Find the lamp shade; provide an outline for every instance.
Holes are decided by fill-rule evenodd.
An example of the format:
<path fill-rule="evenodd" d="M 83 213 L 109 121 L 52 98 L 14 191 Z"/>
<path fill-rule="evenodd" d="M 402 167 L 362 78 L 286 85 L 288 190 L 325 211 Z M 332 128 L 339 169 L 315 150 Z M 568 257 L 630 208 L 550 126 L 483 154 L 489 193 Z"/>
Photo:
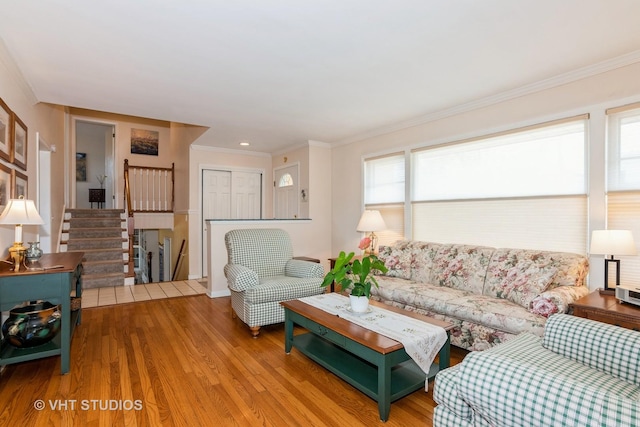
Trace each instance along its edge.
<path fill-rule="evenodd" d="M 365 210 L 363 213 L 357 226 L 357 231 L 362 232 L 370 232 L 381 231 L 386 229 L 386 225 L 379 211 L 377 210 Z"/>
<path fill-rule="evenodd" d="M 22 199 L 10 199 L 0 217 L 0 224 L 27 225 L 38 225 L 45 223 L 38 213 L 34 203 L 32 200 Z"/>
<path fill-rule="evenodd" d="M 637 252 L 632 233 L 628 230 L 596 230 L 592 232 L 590 251 L 591 254 L 611 255 L 636 255 Z"/>

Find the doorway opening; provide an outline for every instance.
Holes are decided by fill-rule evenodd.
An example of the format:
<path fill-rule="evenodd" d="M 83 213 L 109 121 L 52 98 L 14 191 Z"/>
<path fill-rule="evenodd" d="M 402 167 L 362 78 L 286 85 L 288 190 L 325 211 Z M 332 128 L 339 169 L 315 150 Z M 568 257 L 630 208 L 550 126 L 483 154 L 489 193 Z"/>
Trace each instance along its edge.
<path fill-rule="evenodd" d="M 75 203 L 75 207 L 80 209 L 97 207 L 111 209 L 115 208 L 115 198 L 113 186 L 115 170 L 114 164 L 115 136 L 115 125 L 107 123 L 79 120 L 75 120 Z"/>

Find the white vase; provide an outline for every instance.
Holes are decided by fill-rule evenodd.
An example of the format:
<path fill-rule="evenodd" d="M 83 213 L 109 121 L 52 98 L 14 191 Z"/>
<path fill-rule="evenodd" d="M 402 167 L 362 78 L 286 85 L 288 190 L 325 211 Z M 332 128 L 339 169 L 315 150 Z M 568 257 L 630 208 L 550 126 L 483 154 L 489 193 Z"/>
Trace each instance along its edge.
<path fill-rule="evenodd" d="M 369 305 L 369 299 L 365 296 L 357 296 L 349 295 L 350 299 L 351 309 L 354 313 L 363 313 L 367 312 Z"/>

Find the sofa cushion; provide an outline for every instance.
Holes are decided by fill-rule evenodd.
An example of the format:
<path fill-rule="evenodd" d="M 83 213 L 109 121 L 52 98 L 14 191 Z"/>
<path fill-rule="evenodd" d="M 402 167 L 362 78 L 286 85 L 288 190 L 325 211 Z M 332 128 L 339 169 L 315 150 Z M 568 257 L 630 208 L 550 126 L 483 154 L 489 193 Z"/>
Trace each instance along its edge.
<path fill-rule="evenodd" d="M 505 298 L 525 308 L 529 308 L 532 301 L 548 288 L 558 269 L 552 267 L 544 268 L 539 268 L 533 263 L 525 261 L 520 261 L 516 265 L 505 271 L 505 275 L 500 282 L 496 281 L 487 282 L 485 287 L 498 286 L 491 291 L 499 298 Z"/>
<path fill-rule="evenodd" d="M 489 247 L 453 244 L 443 244 L 437 252 L 433 261 L 433 266 L 430 283 L 467 291 L 477 294 L 482 294 L 487 267 L 494 249 Z"/>
<path fill-rule="evenodd" d="M 380 296 L 382 300 L 393 301 L 399 304 L 413 307 L 482 325 L 512 334 L 527 331 L 542 336 L 546 319 L 508 300 L 476 294 L 463 290 L 424 283 L 419 283 L 395 278 L 379 277 L 378 281 L 381 288 L 377 289 L 372 287 L 371 294 Z"/>
<path fill-rule="evenodd" d="M 558 263 L 546 252 L 516 249 L 497 249 L 493 254 L 488 267 L 483 294 L 489 296 L 500 298 L 507 298 L 511 295 L 510 299 L 528 309 L 532 300 L 549 287 L 559 269 Z M 529 291 L 527 280 L 527 278 L 535 278 Z"/>
<path fill-rule="evenodd" d="M 432 271 L 436 255 L 442 244 L 429 242 L 413 241 L 409 244 L 408 248 L 411 254 L 411 279 L 417 282 L 429 282 L 431 279 Z"/>
<path fill-rule="evenodd" d="M 392 246 L 380 246 L 378 257 L 385 265 L 389 269 L 385 276 L 407 279 L 411 279 L 411 252 L 408 248 L 408 241 L 402 241 L 404 242 L 399 242 Z"/>
<path fill-rule="evenodd" d="M 259 285 L 253 287 L 245 290 L 245 303 L 256 304 L 271 302 L 277 302 L 291 299 L 295 299 L 322 293 L 326 290 L 319 285 L 322 283 L 322 278 L 297 278 L 285 276 L 273 276 L 260 279 Z"/>
<path fill-rule="evenodd" d="M 511 269 L 515 267 L 544 270 L 556 269 L 556 273 L 547 289 L 553 289 L 560 286 L 583 286 L 588 270 L 588 259 L 581 255 L 571 253 L 518 249 L 499 248 L 495 250 L 489 263 L 483 293 L 492 296 L 498 296 L 502 290 L 501 283 Z"/>

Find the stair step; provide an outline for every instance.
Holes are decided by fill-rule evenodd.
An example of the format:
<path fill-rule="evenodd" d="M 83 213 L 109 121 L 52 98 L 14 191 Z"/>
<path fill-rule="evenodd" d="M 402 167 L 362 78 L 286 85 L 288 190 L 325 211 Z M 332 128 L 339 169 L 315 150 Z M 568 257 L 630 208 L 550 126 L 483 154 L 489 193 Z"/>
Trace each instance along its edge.
<path fill-rule="evenodd" d="M 92 218 L 101 217 L 115 217 L 120 218 L 123 213 L 124 215 L 124 210 L 118 209 L 67 209 L 65 213 L 69 213 L 72 218 L 84 218 L 88 217 Z"/>
<path fill-rule="evenodd" d="M 82 280 L 84 289 L 111 286 L 122 286 L 125 282 L 125 260 L 128 256 L 128 251 L 125 247 L 128 241 L 124 210 L 118 209 L 66 209 L 64 216 L 63 229 L 61 235 L 61 249 L 69 251 L 84 251 Z"/>
<path fill-rule="evenodd" d="M 121 237 L 126 230 L 121 227 L 87 227 L 85 228 L 72 228 L 66 231 L 69 235 L 69 239 L 80 238 L 91 238 L 114 237 Z"/>
<path fill-rule="evenodd" d="M 89 262 L 93 261 L 97 261 L 116 260 L 122 261 L 125 250 L 121 249 L 114 248 L 112 249 L 89 249 L 83 250 L 84 254 L 84 260 Z"/>
<path fill-rule="evenodd" d="M 72 218 L 65 221 L 70 223 L 69 229 L 95 228 L 102 227 L 117 228 L 115 227 L 121 228 L 122 224 L 121 220 L 118 218 L 114 218 L 103 217 L 99 218 Z"/>
<path fill-rule="evenodd" d="M 111 238 L 95 238 L 69 239 L 67 242 L 67 246 L 69 251 L 80 251 L 88 249 L 116 249 L 118 248 L 123 249 L 122 244 L 127 241 L 121 237 L 115 237 Z"/>
<path fill-rule="evenodd" d="M 121 260 L 102 260 L 98 261 L 83 261 L 83 276 L 88 276 L 102 274 L 120 273 L 123 274 L 124 270 L 124 262 Z"/>
<path fill-rule="evenodd" d="M 83 289 L 117 286 L 123 286 L 125 278 L 124 273 L 111 273 L 113 274 L 82 275 L 82 285 Z"/>

